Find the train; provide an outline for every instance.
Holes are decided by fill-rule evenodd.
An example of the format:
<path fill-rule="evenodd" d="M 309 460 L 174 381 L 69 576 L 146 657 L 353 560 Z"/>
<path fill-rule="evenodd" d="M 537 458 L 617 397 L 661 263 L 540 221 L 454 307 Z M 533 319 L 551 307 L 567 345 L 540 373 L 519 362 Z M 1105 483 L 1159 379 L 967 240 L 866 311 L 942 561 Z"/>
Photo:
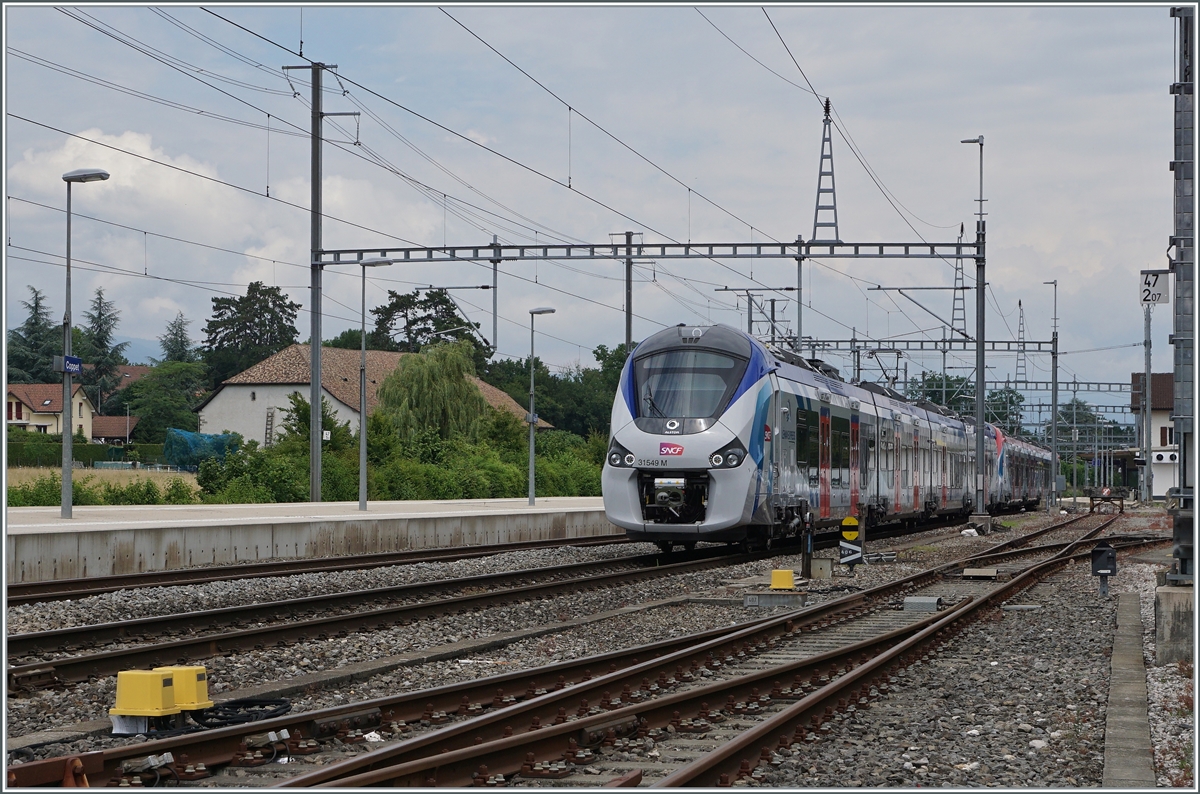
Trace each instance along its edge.
<path fill-rule="evenodd" d="M 759 548 L 794 535 L 840 525 L 851 516 L 866 530 L 889 523 L 911 527 L 952 516 L 1036 509 L 1048 495 L 1052 454 L 1042 447 L 1007 435 L 999 428 L 985 422 L 984 461 L 975 460 L 975 422 L 925 400 L 910 401 L 889 387 L 867 382 L 847 384 L 829 364 L 766 345 L 748 333 L 725 325 L 693 326 L 680 324 L 653 334 L 635 347 L 623 367 L 611 415 L 611 435 L 601 478 L 606 516 L 632 539 L 657 543 L 665 551 L 711 541 Z M 983 475 L 983 505 L 974 505 L 976 475 Z"/>

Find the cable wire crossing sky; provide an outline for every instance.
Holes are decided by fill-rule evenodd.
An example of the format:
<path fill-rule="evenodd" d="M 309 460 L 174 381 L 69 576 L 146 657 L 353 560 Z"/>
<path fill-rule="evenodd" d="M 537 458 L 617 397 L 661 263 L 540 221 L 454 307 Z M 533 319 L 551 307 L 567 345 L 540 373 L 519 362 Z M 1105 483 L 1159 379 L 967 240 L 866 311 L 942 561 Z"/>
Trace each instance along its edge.
<path fill-rule="evenodd" d="M 1057 280 L 1062 390 L 1069 400 L 1071 379 L 1119 382 L 1142 369 L 1139 270 L 1166 267 L 1166 241 L 1172 230 L 1172 101 L 1174 25 L 1166 7 L 707 6 L 703 7 L 89 6 L 5 5 L 5 327 L 20 325 L 30 286 L 44 291 L 56 317 L 63 309 L 65 202 L 60 175 L 78 168 L 103 168 L 112 177 L 74 196 L 72 267 L 77 306 L 100 286 L 121 312 L 120 339 L 132 339 L 131 361 L 159 355 L 156 339 L 181 310 L 198 340 L 215 296 L 242 295 L 253 280 L 280 287 L 303 307 L 296 326 L 308 337 L 310 72 L 282 68 L 313 61 L 335 65 L 322 78 L 324 125 L 322 204 L 324 249 L 567 244 L 680 243 L 790 243 L 813 235 L 827 106 L 838 237 L 845 242 L 955 242 L 978 210 L 979 151 L 959 141 L 986 137 L 987 338 L 1016 341 L 1023 307 L 1026 340 L 1049 340 Z M 678 323 L 746 325 L 746 289 L 794 335 L 797 295 L 803 295 L 803 335 L 820 339 L 940 340 L 953 310 L 953 289 L 910 293 L 875 287 L 954 287 L 955 259 L 824 259 L 814 252 L 798 292 L 794 259 L 633 259 L 632 338 Z M 579 261 L 545 258 L 499 265 L 498 356 L 525 358 L 529 309 L 554 304 L 559 312 L 536 323 L 537 353 L 557 369 L 595 365 L 592 349 L 625 341 L 625 259 Z M 367 307 L 418 287 L 491 283 L 489 262 L 402 263 L 367 273 Z M 324 280 L 323 337 L 359 326 L 360 274 L 354 267 L 327 267 Z M 492 295 L 463 289 L 453 298 L 487 338 L 492 336 Z M 988 381 L 1016 377 L 1017 354 L 988 354 Z M 1158 371 L 1169 369 L 1168 312 L 1153 324 Z M 1027 354 L 1027 380 L 1049 381 L 1049 354 Z M 906 353 L 899 366 L 940 372 L 941 357 Z M 974 355 L 949 353 L 950 375 L 970 375 Z M 848 375 L 852 359 L 830 352 L 825 358 Z M 965 299 L 967 328 L 974 329 L 974 295 Z M 975 287 L 969 258 L 963 286 Z"/>

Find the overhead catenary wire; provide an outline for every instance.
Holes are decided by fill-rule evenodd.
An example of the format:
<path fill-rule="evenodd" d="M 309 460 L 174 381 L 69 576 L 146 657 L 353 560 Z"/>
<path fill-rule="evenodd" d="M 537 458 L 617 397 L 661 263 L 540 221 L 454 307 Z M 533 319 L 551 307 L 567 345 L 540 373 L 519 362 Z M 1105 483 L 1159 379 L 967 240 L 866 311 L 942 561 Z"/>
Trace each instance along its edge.
<path fill-rule="evenodd" d="M 689 285 L 691 281 L 694 281 L 694 279 L 691 279 L 681 278 L 677 276 L 676 277 L 680 283 L 682 283 L 686 285 Z M 817 312 L 817 313 L 822 315 L 822 317 L 827 317 L 827 315 L 822 314 L 824 313 Z M 840 324 L 839 322 L 839 325 L 841 325 L 845 327 L 849 327 L 844 325 L 846 324 Z M 847 274 L 847 278 L 848 277 L 854 278 L 852 276 L 848 276 Z M 842 275 L 846 275 L 846 273 L 842 273 Z M 565 294 L 565 292 L 565 290 L 561 290 L 559 291 L 564 291 Z M 723 263 L 722 266 L 725 266 Z M 834 271 L 837 272 L 841 272 L 839 271 Z M 570 294 L 571 293 L 566 293 L 566 294 Z M 734 271 L 732 272 L 736 272 L 738 271 Z M 232 52 L 232 50 L 229 51 Z M 694 289 L 694 287 L 691 288 Z M 327 215 L 326 217 L 328 217 Z M 627 215 L 626 217 L 628 217 Z M 720 262 L 719 264 L 721 264 Z M 732 270 L 731 268 L 730 270 Z M 681 298 L 680 300 L 682 300 Z M 831 317 L 830 319 L 832 319 Z"/>
<path fill-rule="evenodd" d="M 507 155 L 468 136 L 444 125 L 370 88 L 339 72 L 338 78 L 403 111 L 452 135 L 468 144 L 484 150 L 521 169 L 568 190 L 601 208 L 610 212 L 674 243 L 680 243 L 680 241 L 648 224 L 613 207 L 600 199 L 567 185 L 563 181 Z M 291 49 L 260 34 L 205 7 L 206 12 L 255 37 L 298 57 L 303 57 Z M 746 279 L 746 276 L 718 259 L 710 259 L 717 265 Z M 763 283 L 753 280 L 759 287 L 773 291 Z"/>
<path fill-rule="evenodd" d="M 177 64 L 181 64 L 190 68 L 197 71 L 202 71 L 195 67 L 185 61 L 178 59 L 171 59 L 170 62 L 157 57 L 152 53 L 161 52 L 150 46 L 142 45 L 138 40 L 133 37 L 128 36 L 118 31 L 113 27 L 111 31 L 104 29 L 103 24 L 105 23 L 102 23 L 94 17 L 85 14 L 89 19 L 93 20 L 94 24 L 81 20 L 76 17 L 71 17 L 97 30 L 108 35 L 116 40 L 150 56 L 171 67 L 184 72 L 185 74 L 189 73 L 187 71 Z M 405 174 L 398 169 L 391 165 L 386 163 L 386 167 L 394 173 L 399 176 L 407 180 L 410 180 L 410 184 L 414 184 L 416 182 L 412 178 Z M 234 57 L 239 57 L 239 61 L 240 60 L 246 63 L 253 63 L 251 60 L 243 57 L 240 57 L 236 52 L 229 48 L 225 47 L 222 45 L 218 48 Z M 232 96 L 222 89 L 217 88 L 203 80 L 199 81 L 204 84 L 214 88 L 222 93 L 232 97 Z M 379 161 L 384 159 L 369 150 L 369 147 L 365 147 L 374 160 Z M 266 112 L 250 103 L 240 99 L 238 100 L 262 112 L 266 113 Z M 446 205 L 445 203 L 447 196 L 443 191 L 442 195 L 443 203 L 444 209 Z M 431 191 L 435 190 L 428 186 L 422 185 L 421 187 L 427 190 Z M 303 98 L 299 97 L 293 89 L 292 95 L 300 99 L 304 102 Z M 510 208 L 504 207 L 497 202 L 492 203 L 496 203 L 501 206 L 508 211 L 512 211 Z M 295 127 L 298 131 L 300 128 L 296 125 L 288 123 L 293 127 Z M 348 95 L 348 91 L 343 90 L 343 95 Z M 451 173 L 443 167 L 442 170 L 448 173 Z M 337 142 L 333 141 L 328 141 L 336 145 Z M 350 153 L 359 156 L 356 152 L 351 152 Z M 461 182 L 466 185 L 465 181 L 459 180 Z M 483 196 L 491 201 L 490 197 Z M 430 159 L 432 163 L 432 159 L 426 156 L 426 159 Z M 487 212 L 487 211 L 480 208 L 481 211 Z M 269 198 L 269 187 L 267 193 Z M 471 189 L 473 189 L 468 184 L 467 186 Z M 208 43 L 213 43 L 210 39 Z M 290 78 L 286 78 L 288 79 L 290 85 Z M 196 75 L 188 75 L 194 77 Z M 287 92 L 279 92 L 285 94 Z M 456 212 L 456 216 L 460 214 Z M 339 77 L 339 83 L 341 82 Z M 460 201 L 457 198 L 456 201 Z M 358 143 L 357 139 L 355 142 Z M 335 77 L 337 76 L 335 72 Z M 298 135 L 302 133 L 297 133 Z M 420 153 L 423 155 L 425 153 Z M 436 164 L 440 166 L 441 168 L 440 164 Z M 238 99 L 234 97 L 232 98 Z M 417 147 L 413 147 L 414 149 Z M 464 216 L 464 220 L 466 219 Z M 268 116 L 269 119 L 269 113 Z"/>

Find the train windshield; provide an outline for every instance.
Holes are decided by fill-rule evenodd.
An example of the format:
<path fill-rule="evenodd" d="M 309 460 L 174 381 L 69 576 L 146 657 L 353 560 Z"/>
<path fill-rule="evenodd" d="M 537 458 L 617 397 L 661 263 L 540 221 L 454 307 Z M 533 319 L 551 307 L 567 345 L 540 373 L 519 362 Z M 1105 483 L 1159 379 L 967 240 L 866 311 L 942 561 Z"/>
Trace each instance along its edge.
<path fill-rule="evenodd" d="M 635 362 L 635 375 L 640 416 L 649 417 L 698 418 L 715 417 L 725 406 L 738 385 L 746 368 L 746 360 L 716 352 L 697 350 L 674 350 L 649 355 Z"/>

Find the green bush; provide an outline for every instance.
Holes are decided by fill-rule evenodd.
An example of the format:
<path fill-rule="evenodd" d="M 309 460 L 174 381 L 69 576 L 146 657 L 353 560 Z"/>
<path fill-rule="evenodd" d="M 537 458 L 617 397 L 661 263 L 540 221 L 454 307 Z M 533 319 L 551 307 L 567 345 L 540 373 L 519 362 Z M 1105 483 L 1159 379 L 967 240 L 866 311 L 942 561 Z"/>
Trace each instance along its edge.
<path fill-rule="evenodd" d="M 163 493 L 163 503 L 175 505 L 183 505 L 195 503 L 197 498 L 195 490 L 182 478 L 178 477 L 174 477 L 169 479 Z"/>
<path fill-rule="evenodd" d="M 61 477 L 57 474 L 49 474 L 24 483 L 9 485 L 7 489 L 8 503 L 9 507 L 46 506 L 52 506 L 61 504 L 61 492 L 62 484 Z"/>

